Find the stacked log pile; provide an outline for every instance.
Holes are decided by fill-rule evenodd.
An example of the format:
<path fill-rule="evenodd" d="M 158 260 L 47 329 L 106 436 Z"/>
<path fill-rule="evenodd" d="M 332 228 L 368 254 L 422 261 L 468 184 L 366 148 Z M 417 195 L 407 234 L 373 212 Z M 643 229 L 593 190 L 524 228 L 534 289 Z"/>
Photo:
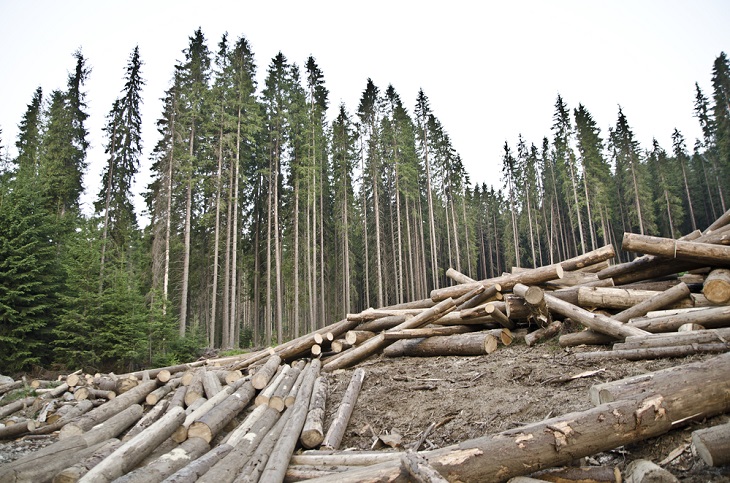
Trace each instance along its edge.
<path fill-rule="evenodd" d="M 337 451 L 366 373 L 355 369 L 348 391 L 326 432 L 324 419 L 328 373 L 353 366 L 370 357 L 487 356 L 502 347 L 522 339 L 528 347 L 554 337 L 576 359 L 677 357 L 695 353 L 721 353 L 730 350 L 730 210 L 703 232 L 696 232 L 676 241 L 625 233 L 622 249 L 643 254 L 630 262 L 610 265 L 616 254 L 611 244 L 562 262 L 532 269 L 519 269 L 488 280 L 474 280 L 450 268 L 446 273 L 456 284 L 432 291 L 430 298 L 388 307 L 371 308 L 286 343 L 247 354 L 115 376 L 72 373 L 56 381 L 17 381 L 0 386 L 0 439 L 43 437 L 59 439 L 36 453 L 0 467 L 0 482 L 26 481 L 291 481 L 319 477 L 319 481 L 406 481 L 411 478 L 483 481 L 488 473 L 498 482 L 666 432 L 692 418 L 706 417 L 730 410 L 730 353 L 636 381 L 629 380 L 590 390 L 595 408 L 429 452 L 359 453 L 344 455 Z M 708 456 L 728 445 L 726 430 L 696 439 Z M 585 346 L 611 345 L 611 349 L 585 350 Z M 670 384 L 682 377 L 692 384 Z M 299 446 L 311 451 L 293 455 Z M 11 402 L 9 394 L 25 395 Z"/>

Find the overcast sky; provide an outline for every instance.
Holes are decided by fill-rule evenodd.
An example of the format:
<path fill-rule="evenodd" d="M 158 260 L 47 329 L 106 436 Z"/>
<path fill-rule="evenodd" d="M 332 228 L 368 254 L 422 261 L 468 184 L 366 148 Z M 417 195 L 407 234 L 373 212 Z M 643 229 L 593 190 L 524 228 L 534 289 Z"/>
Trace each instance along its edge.
<path fill-rule="evenodd" d="M 101 168 L 104 163 L 102 128 L 104 119 L 123 86 L 124 68 L 135 45 L 139 46 L 145 80 L 143 116 L 144 159 L 137 194 L 148 184 L 148 154 L 158 139 L 154 123 L 160 115 L 163 92 L 169 87 L 173 70 L 195 29 L 201 27 L 213 53 L 224 31 L 232 42 L 245 35 L 254 52 L 261 85 L 271 60 L 280 50 L 289 61 L 302 67 L 311 54 L 323 71 L 333 113 L 342 101 L 353 114 L 369 77 L 382 90 L 392 84 L 412 114 L 418 89 L 422 88 L 470 173 L 471 181 L 501 186 L 499 172 L 504 141 L 514 147 L 519 134 L 537 146 L 550 132 L 556 97 L 560 93 L 571 111 L 581 103 L 592 113 L 605 138 L 621 106 L 642 147 L 649 148 L 653 137 L 667 150 L 671 150 L 671 134 L 675 127 L 685 135 L 689 149 L 701 134 L 693 112 L 695 81 L 710 98 L 712 64 L 721 51 L 730 52 L 730 2 L 726 0 L 596 1 L 403 1 L 391 0 L 343 1 L 234 1 L 140 0 L 114 1 L 0 0 L 0 123 L 3 144 L 14 157 L 17 126 L 38 85 L 48 94 L 55 89 L 65 89 L 68 72 L 74 68 L 73 52 L 80 48 L 93 70 L 86 86 L 91 146 L 84 201 L 86 212 L 99 189 Z"/>

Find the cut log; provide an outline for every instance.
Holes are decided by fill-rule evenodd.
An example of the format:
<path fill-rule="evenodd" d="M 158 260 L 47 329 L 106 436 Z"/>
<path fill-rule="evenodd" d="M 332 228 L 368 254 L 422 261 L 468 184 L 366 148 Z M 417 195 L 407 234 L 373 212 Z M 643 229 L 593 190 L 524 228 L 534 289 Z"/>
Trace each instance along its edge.
<path fill-rule="evenodd" d="M 144 416 L 123 436 L 122 442 L 125 442 L 131 439 L 146 429 L 162 417 L 169 408 L 169 401 L 163 400 L 156 405 L 144 414 Z"/>
<path fill-rule="evenodd" d="M 437 471 L 431 466 L 425 458 L 411 451 L 407 451 L 401 457 L 401 463 L 405 469 L 409 476 L 409 480 L 418 483 L 448 483 L 448 481 Z"/>
<path fill-rule="evenodd" d="M 562 326 L 562 321 L 552 321 L 547 327 L 538 329 L 532 332 L 528 333 L 525 337 L 525 342 L 527 346 L 531 346 L 537 343 L 551 338 L 556 336 L 560 333 Z"/>
<path fill-rule="evenodd" d="M 304 371 L 302 370 L 296 380 L 289 393 L 286 397 L 284 402 L 286 407 L 291 407 L 294 403 L 300 386 L 303 381 Z"/>
<path fill-rule="evenodd" d="M 100 447 L 89 456 L 85 458 L 81 461 L 57 473 L 53 478 L 53 483 L 75 483 L 81 479 L 89 470 L 98 464 L 123 444 L 118 438 L 113 438 L 102 443 Z"/>
<path fill-rule="evenodd" d="M 173 390 L 177 388 L 180 384 L 181 378 L 177 378 L 168 382 L 151 392 L 147 395 L 145 400 L 148 405 L 153 406 L 155 405 L 163 398 Z"/>
<path fill-rule="evenodd" d="M 626 483 L 679 483 L 679 480 L 671 473 L 651 461 L 643 459 L 639 459 L 631 462 L 626 469 Z"/>
<path fill-rule="evenodd" d="M 185 405 L 189 407 L 197 400 L 201 398 L 205 397 L 205 392 L 203 383 L 203 379 L 205 374 L 205 369 L 198 369 L 194 374 L 187 388 L 184 399 Z"/>
<path fill-rule="evenodd" d="M 325 364 L 322 369 L 324 371 L 332 371 L 358 362 L 363 359 L 370 356 L 389 344 L 381 333 L 358 346 L 340 354 L 337 358 L 332 361 Z M 455 305 L 452 299 L 446 299 L 433 307 L 422 312 L 418 315 L 407 320 L 396 327 L 397 330 L 416 328 L 420 327 L 429 323 L 454 310 Z"/>
<path fill-rule="evenodd" d="M 378 464 L 387 461 L 397 461 L 402 453 L 395 451 L 337 451 L 318 450 L 314 451 L 306 451 L 300 454 L 293 455 L 289 463 L 293 465 L 320 466 L 366 466 Z"/>
<path fill-rule="evenodd" d="M 373 332 L 373 334 L 396 327 L 407 320 L 408 317 L 401 315 L 393 316 L 385 317 L 361 324 L 357 326 L 357 330 Z"/>
<path fill-rule="evenodd" d="M 35 402 L 36 398 L 34 397 L 25 397 L 27 398 L 20 399 L 4 406 L 0 407 L 0 419 L 8 416 L 16 412 L 24 409 L 30 406 Z"/>
<path fill-rule="evenodd" d="M 647 336 L 635 337 L 627 337 L 623 343 L 614 344 L 614 350 L 663 347 L 682 345 L 713 343 L 717 342 L 724 343 L 730 342 L 730 328 L 722 329 L 696 330 L 690 331 L 674 332 L 662 334 L 652 334 Z"/>
<path fill-rule="evenodd" d="M 331 348 L 332 352 L 337 353 L 339 353 L 352 347 L 353 345 L 349 343 L 344 339 L 335 339 L 331 344 Z"/>
<path fill-rule="evenodd" d="M 209 444 L 205 441 L 199 438 L 190 438 L 172 450 L 162 455 L 148 464 L 140 467 L 114 481 L 116 483 L 158 483 L 201 456 L 207 452 L 210 448 Z"/>
<path fill-rule="evenodd" d="M 549 310 L 553 311 L 579 322 L 595 331 L 607 334 L 617 338 L 622 339 L 631 335 L 645 335 L 646 331 L 639 330 L 605 316 L 593 313 L 564 301 L 552 295 L 546 293 L 544 296 Z"/>
<path fill-rule="evenodd" d="M 513 290 L 516 295 L 523 297 L 531 313 L 531 319 L 541 328 L 546 328 L 551 324 L 552 320 L 545 299 L 543 290 L 539 287 L 533 286 L 528 287 L 519 283 Z"/>
<path fill-rule="evenodd" d="M 165 483 L 194 483 L 213 466 L 224 458 L 234 448 L 227 444 L 221 444 L 181 468 L 164 480 Z"/>
<path fill-rule="evenodd" d="M 342 440 L 356 401 L 365 376 L 365 372 L 361 367 L 354 371 L 350 382 L 341 402 L 336 415 L 327 432 L 324 440 L 322 446 L 327 448 L 334 449 L 338 448 Z"/>
<path fill-rule="evenodd" d="M 284 426 L 280 436 L 275 440 L 275 444 L 271 451 L 265 468 L 261 475 L 260 480 L 266 482 L 283 481 L 291 457 L 298 441 L 307 417 L 310 402 L 315 381 L 319 375 L 320 364 L 314 360 L 308 368 L 300 389 L 300 395 L 292 408 L 287 411 L 291 413 Z M 361 371 L 363 369 L 358 369 L 354 372 Z"/>
<path fill-rule="evenodd" d="M 210 400 L 214 396 L 219 392 L 223 390 L 223 388 L 217 372 L 213 371 L 208 371 L 203 374 L 203 378 L 202 380 L 205 397 Z"/>
<path fill-rule="evenodd" d="M 623 479 L 619 468 L 607 466 L 565 466 L 567 467 L 554 468 L 538 472 L 532 475 L 539 481 L 548 481 L 556 483 L 622 483 Z"/>
<path fill-rule="evenodd" d="M 247 406 L 254 396 L 255 390 L 250 382 L 245 383 L 227 398 L 219 404 L 193 422 L 188 429 L 188 438 L 201 438 L 209 444 L 215 436 Z"/>
<path fill-rule="evenodd" d="M 586 352 L 576 353 L 575 357 L 580 360 L 596 360 L 615 359 L 638 360 L 678 357 L 684 357 L 689 355 L 706 353 L 715 354 L 730 351 L 730 344 L 726 343 L 708 343 L 704 344 L 694 344 L 680 345 L 665 347 L 658 347 L 614 350 L 608 351 Z"/>
<path fill-rule="evenodd" d="M 267 386 L 255 397 L 255 405 L 268 405 L 270 399 L 278 386 L 291 368 L 287 363 L 278 367 L 275 375 L 270 380 Z"/>
<path fill-rule="evenodd" d="M 217 393 L 194 410 L 186 415 L 183 421 L 178 428 L 176 428 L 171 437 L 176 443 L 181 443 L 188 438 L 188 429 L 193 423 L 195 421 L 201 418 L 211 410 L 220 404 L 232 394 L 234 390 L 234 386 L 227 386 L 226 388 Z"/>
<path fill-rule="evenodd" d="M 375 333 L 371 331 L 359 330 L 351 330 L 346 333 L 345 338 L 346 342 L 353 346 L 362 343 L 367 340 L 375 336 Z M 406 319 L 404 317 L 402 320 L 393 326 L 400 324 Z"/>
<path fill-rule="evenodd" d="M 445 336 L 473 332 L 477 330 L 476 326 L 470 325 L 452 325 L 448 326 L 442 326 L 426 327 L 414 329 L 395 330 L 387 331 L 384 335 L 385 340 L 415 339 L 419 338 L 439 336 Z"/>
<path fill-rule="evenodd" d="M 266 386 L 277 371 L 281 363 L 282 359 L 279 355 L 272 355 L 262 367 L 256 371 L 251 380 L 253 387 L 258 390 L 262 389 Z"/>
<path fill-rule="evenodd" d="M 145 400 L 146 396 L 156 388 L 157 384 L 156 380 L 144 382 L 133 389 L 120 395 L 113 399 L 90 411 L 75 421 L 67 424 L 61 429 L 59 436 L 62 439 L 73 435 L 77 435 L 89 430 L 96 425 L 105 421 L 126 408 L 140 403 Z"/>
<path fill-rule="evenodd" d="M 635 399 L 645 397 L 650 394 L 661 394 L 664 400 L 668 418 L 675 425 L 691 419 L 701 419 L 720 414 L 730 409 L 730 399 L 725 397 L 730 391 L 730 352 L 702 361 L 685 364 L 645 374 L 592 386 L 589 391 L 591 402 L 596 405 L 622 399 Z"/>
<path fill-rule="evenodd" d="M 527 270 L 519 273 L 506 275 L 473 283 L 463 284 L 432 290 L 430 296 L 435 301 L 439 301 L 451 298 L 457 298 L 467 293 L 475 288 L 480 284 L 486 287 L 499 283 L 503 290 L 511 290 L 514 285 L 518 283 L 522 283 L 527 285 L 538 284 L 551 280 L 559 279 L 563 272 L 563 267 L 559 264 L 555 264 Z"/>
<path fill-rule="evenodd" d="M 298 378 L 306 363 L 305 361 L 301 360 L 294 365 L 293 365 L 282 380 L 277 386 L 274 392 L 268 401 L 268 405 L 276 409 L 281 412 L 287 407 L 286 400 Z"/>
<path fill-rule="evenodd" d="M 500 283 L 496 283 L 486 287 L 482 293 L 477 296 L 470 299 L 459 305 L 457 308 L 459 311 L 475 307 L 484 303 L 490 301 L 500 298 L 502 289 Z"/>
<path fill-rule="evenodd" d="M 655 295 L 650 297 L 643 301 L 638 303 L 632 307 L 626 309 L 611 317 L 621 322 L 628 322 L 631 318 L 640 317 L 651 311 L 662 309 L 676 304 L 690 296 L 690 289 L 683 281 L 681 283 Z"/>
<path fill-rule="evenodd" d="M 81 479 L 79 483 L 104 482 L 110 482 L 130 471 L 151 451 L 169 437 L 185 418 L 185 411 L 178 407 L 170 411 L 144 431 L 122 445 L 92 469 Z"/>
<path fill-rule="evenodd" d="M 450 267 L 445 273 L 446 276 L 451 279 L 457 283 L 461 284 L 466 283 L 473 283 L 477 281 Z"/>
<path fill-rule="evenodd" d="M 304 448 L 311 449 L 319 446 L 324 439 L 324 433 L 323 429 L 324 425 L 325 409 L 327 394 L 327 381 L 323 376 L 319 376 L 315 381 L 307 417 L 300 438 L 301 443 Z"/>
<path fill-rule="evenodd" d="M 257 483 L 261 478 L 269 461 L 275 446 L 280 438 L 282 438 L 287 424 L 293 411 L 289 410 L 284 412 L 272 429 L 270 429 L 245 463 L 241 469 L 237 478 L 235 478 L 234 483 Z M 283 479 L 278 480 L 274 479 L 264 480 L 262 481 L 283 481 Z"/>
<path fill-rule="evenodd" d="M 314 343 L 314 339 L 313 334 L 308 334 L 276 347 L 276 354 L 283 360 L 290 360 L 298 356 L 305 355 L 310 351 L 311 347 Z M 333 338 L 337 338 L 356 327 L 357 323 L 346 319 L 342 320 L 319 329 L 314 333 L 324 334 L 331 333 Z"/>
<path fill-rule="evenodd" d="M 36 423 L 32 420 L 24 420 L 26 421 L 18 422 L 13 424 L 7 425 L 7 423 L 5 427 L 0 427 L 0 440 L 11 439 L 15 438 L 26 433 L 31 432 L 36 429 Z"/>
<path fill-rule="evenodd" d="M 730 326 L 730 306 L 721 306 L 723 307 L 707 308 L 703 309 L 677 313 L 676 314 L 662 317 L 652 317 L 632 319 L 627 325 L 653 333 L 677 331 L 679 327 L 685 324 L 698 324 L 708 329 L 722 328 Z"/>
<path fill-rule="evenodd" d="M 401 357 L 405 356 L 416 357 L 457 356 L 473 356 L 489 354 L 496 350 L 498 339 L 492 331 L 484 331 L 462 334 L 414 339 L 402 339 L 387 347 L 383 350 L 383 354 L 388 357 Z M 501 329 L 494 330 L 501 333 Z"/>
<path fill-rule="evenodd" d="M 692 442 L 698 454 L 707 465 L 717 467 L 730 464 L 730 423 L 725 423 L 692 432 Z"/>
<path fill-rule="evenodd" d="M 666 292 L 629 289 L 618 287 L 581 287 L 578 291 L 578 302 L 581 307 L 587 307 L 624 310 L 631 308 L 639 304 L 646 304 L 648 300 L 659 297 L 660 302 L 664 302 L 663 298 L 677 299 L 672 305 L 666 304 L 659 308 L 686 308 L 708 306 L 709 304 L 703 295 L 690 294 L 686 284 L 678 288 L 667 297 Z M 685 293 L 684 297 L 678 298 L 679 293 Z"/>
<path fill-rule="evenodd" d="M 622 249 L 632 252 L 637 252 L 662 257 L 718 267 L 730 267 L 730 246 L 718 245 L 707 243 L 700 243 L 693 241 L 684 241 L 652 236 L 629 233 L 624 233 Z"/>
<path fill-rule="evenodd" d="M 513 477 L 532 473 L 541 469 L 566 464 L 575 459 L 663 434 L 671 430 L 671 423 L 664 415 L 664 405 L 661 397 L 655 397 L 645 400 L 625 400 L 605 404 L 585 411 L 575 412 L 497 434 L 469 440 L 445 448 L 421 453 L 436 470 L 450 481 L 475 482 L 501 482 Z M 407 481 L 407 477 L 398 460 L 312 480 L 319 483 L 352 483 L 360 481 Z"/>
<path fill-rule="evenodd" d="M 0 467 L 0 479 L 3 483 L 10 482 L 49 481 L 55 474 L 68 466 L 70 462 L 85 458 L 93 453 L 106 441 L 116 437 L 123 431 L 135 423 L 142 415 L 142 407 L 136 403 L 125 409 L 106 420 L 104 424 L 98 426 L 85 433 L 68 437 Z"/>
<path fill-rule="evenodd" d="M 730 270 L 726 269 L 715 269 L 710 272 L 705 281 L 702 292 L 711 303 L 721 305 L 730 303 Z"/>

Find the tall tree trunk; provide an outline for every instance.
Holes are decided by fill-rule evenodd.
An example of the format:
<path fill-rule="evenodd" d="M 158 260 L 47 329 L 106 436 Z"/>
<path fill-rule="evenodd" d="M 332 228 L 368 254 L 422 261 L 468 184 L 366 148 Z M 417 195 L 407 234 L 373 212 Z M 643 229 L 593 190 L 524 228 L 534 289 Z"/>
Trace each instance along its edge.
<path fill-rule="evenodd" d="M 191 229 L 192 207 L 192 173 L 188 173 L 186 200 L 186 209 L 184 233 L 183 273 L 181 295 L 181 303 L 179 325 L 179 336 L 184 338 L 187 324 L 187 304 L 189 281 L 190 249 L 191 251 Z M 194 122 L 189 139 L 189 156 L 192 161 L 194 152 L 193 145 L 195 130 Z"/>
<path fill-rule="evenodd" d="M 403 262 L 404 254 L 403 250 L 402 233 L 400 189 L 398 165 L 396 162 L 395 167 L 395 174 L 396 184 L 395 188 L 396 196 L 396 215 L 397 237 L 397 251 L 397 255 L 398 277 L 398 285 L 397 302 L 401 304 L 404 300 L 405 292 L 405 284 Z"/>
<path fill-rule="evenodd" d="M 371 178 L 373 189 L 373 198 L 375 225 L 375 242 L 377 277 L 377 286 L 378 290 L 377 297 L 377 303 L 379 307 L 384 306 L 383 288 L 382 251 L 381 236 L 379 194 L 377 178 L 378 174 L 377 169 L 373 169 L 371 173 Z"/>
<path fill-rule="evenodd" d="M 682 171 L 683 180 L 689 209 L 692 226 L 693 231 L 697 230 L 697 225 L 693 207 L 693 205 L 689 188 L 687 175 L 684 163 L 680 158 L 680 164 Z"/>
<path fill-rule="evenodd" d="M 326 297 L 325 284 L 326 277 L 325 274 L 324 251 L 325 253 L 324 234 L 324 173 L 320 173 L 320 187 L 319 194 L 320 198 L 319 209 L 319 249 L 320 285 L 320 312 L 321 316 L 317 328 L 324 327 L 327 314 L 325 310 Z"/>
<path fill-rule="evenodd" d="M 167 185 L 166 184 L 167 195 L 166 206 L 165 247 L 164 264 L 163 287 L 163 304 L 162 309 L 163 315 L 167 315 L 167 309 L 169 286 L 170 258 L 171 216 L 172 218 L 172 190 L 174 141 L 175 117 L 173 113 L 171 121 L 171 142 L 168 166 Z"/>
<path fill-rule="evenodd" d="M 299 208 L 299 177 L 298 170 L 293 170 L 294 182 L 294 224 L 293 228 L 294 242 L 294 252 L 293 256 L 294 262 L 294 274 L 293 278 L 294 288 L 294 292 L 293 309 L 294 313 L 293 318 L 294 331 L 293 338 L 300 337 L 300 319 L 299 312 L 300 308 L 299 299 L 299 215 L 300 217 Z"/>
<path fill-rule="evenodd" d="M 239 107 L 238 114 L 235 164 L 231 173 L 234 178 L 233 198 L 232 202 L 233 206 L 231 236 L 231 251 L 230 282 L 231 288 L 229 318 L 228 324 L 229 328 L 230 345 L 234 348 L 238 348 L 239 345 L 237 317 L 237 252 L 238 230 L 238 203 L 240 158 L 241 122 L 241 111 Z"/>
<path fill-rule="evenodd" d="M 462 272 L 460 251 L 459 242 L 459 233 L 457 229 L 457 218 L 455 212 L 453 186 L 450 192 L 450 197 L 449 202 L 451 213 L 451 222 L 453 230 L 454 238 L 454 243 L 456 259 L 456 266 L 458 271 Z"/>
<path fill-rule="evenodd" d="M 528 186 L 526 186 L 526 200 L 528 219 L 529 235 L 530 239 L 531 249 L 533 268 L 537 266 L 537 263 L 535 247 L 534 236 L 532 222 L 531 197 L 531 193 Z"/>
<path fill-rule="evenodd" d="M 216 335 L 216 321 L 217 303 L 219 250 L 220 230 L 220 208 L 222 172 L 222 164 L 223 128 L 221 124 L 219 135 L 219 145 L 216 188 L 216 208 L 215 206 L 216 217 L 214 233 L 214 250 L 213 271 L 211 293 L 211 307 L 210 318 L 208 328 L 208 341 L 210 349 L 215 347 Z"/>
<path fill-rule="evenodd" d="M 471 240 L 469 234 L 469 225 L 467 216 L 466 203 L 466 194 L 462 192 L 462 212 L 464 224 L 465 240 L 465 247 L 467 258 L 467 270 L 471 277 L 476 273 L 472 264 L 471 253 Z"/>
<path fill-rule="evenodd" d="M 577 192 L 578 192 L 576 180 L 576 174 L 574 168 L 574 163 L 571 161 L 569 162 L 570 170 L 570 174 L 572 189 L 574 197 L 574 208 L 577 216 L 577 220 L 580 238 L 581 249 L 581 253 L 586 253 L 586 248 L 584 232 L 582 222 L 582 218 Z M 571 160 L 575 157 L 571 153 Z"/>
<path fill-rule="evenodd" d="M 265 344 L 272 344 L 272 298 L 271 275 L 272 262 L 271 251 L 273 229 L 272 224 L 273 201 L 272 199 L 274 190 L 272 181 L 273 177 L 273 159 L 274 155 L 273 150 L 270 154 L 268 180 L 268 197 L 267 220 L 267 251 L 266 262 L 267 266 L 266 271 L 266 291 L 265 324 Z"/>
<path fill-rule="evenodd" d="M 363 208 L 363 228 L 364 232 L 363 237 L 364 244 L 365 282 L 365 308 L 370 307 L 369 264 L 368 236 L 367 209 L 367 199 L 364 180 L 365 176 L 365 152 L 364 143 L 361 136 L 361 170 L 363 179 L 363 183 L 361 185 Z"/>
<path fill-rule="evenodd" d="M 349 201 L 347 180 L 345 176 L 342 177 L 343 185 L 344 198 L 343 207 L 343 218 L 344 232 L 343 243 L 344 247 L 343 252 L 343 267 L 344 297 L 344 306 L 343 315 L 350 311 L 351 296 L 350 291 L 351 284 L 350 275 L 350 259 L 349 255 L 350 251 L 349 246 L 349 224 L 348 209 Z"/>
<path fill-rule="evenodd" d="M 645 235 L 644 229 L 643 218 L 642 214 L 641 205 L 639 193 L 638 178 L 634 164 L 633 155 L 630 165 L 636 206 L 639 225 L 640 234 Z"/>
<path fill-rule="evenodd" d="M 277 154 L 274 161 L 275 165 L 274 178 L 274 232 L 275 254 L 276 296 L 276 301 L 277 311 L 276 315 L 277 329 L 277 344 L 283 344 L 283 294 L 281 250 L 281 246 L 279 220 L 279 197 L 278 184 L 280 165 L 280 156 L 279 141 L 277 138 Z"/>
<path fill-rule="evenodd" d="M 109 213 L 111 202 L 111 196 L 113 185 L 112 181 L 114 173 L 114 159 L 116 151 L 115 145 L 117 124 L 115 122 L 112 137 L 112 142 L 110 150 L 110 154 L 107 185 L 106 190 L 103 229 L 101 251 L 100 267 L 99 286 L 99 295 L 101 296 L 103 292 L 105 259 L 106 249 L 108 238 Z"/>
<path fill-rule="evenodd" d="M 234 181 L 234 164 L 231 163 L 229 170 L 226 234 L 223 286 L 222 321 L 221 347 L 227 348 L 231 348 L 231 337 L 229 329 L 230 312 L 231 278 L 231 259 L 233 230 L 231 221 L 233 217 Z"/>

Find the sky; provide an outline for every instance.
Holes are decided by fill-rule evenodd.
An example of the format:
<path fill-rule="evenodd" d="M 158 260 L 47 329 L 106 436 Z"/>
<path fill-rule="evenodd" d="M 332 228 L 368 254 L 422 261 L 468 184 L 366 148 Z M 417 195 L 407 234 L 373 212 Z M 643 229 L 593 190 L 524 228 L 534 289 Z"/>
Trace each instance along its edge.
<path fill-rule="evenodd" d="M 342 102 L 353 116 L 369 77 L 383 92 L 391 83 L 412 114 L 418 90 L 422 89 L 464 163 L 472 181 L 501 187 L 500 171 L 504 142 L 515 148 L 519 135 L 538 146 L 550 132 L 556 99 L 560 94 L 571 111 L 582 103 L 595 119 L 605 140 L 621 108 L 642 148 L 649 149 L 654 137 L 665 150 L 671 151 L 671 135 L 676 127 L 685 137 L 690 150 L 702 133 L 694 113 L 695 82 L 711 98 L 712 63 L 721 52 L 730 53 L 730 3 L 726 0 L 585 0 L 449 1 L 371 0 L 358 2 L 338 0 L 235 1 L 147 0 L 108 1 L 0 0 L 0 144 L 14 157 L 19 124 L 37 86 L 47 94 L 66 87 L 67 74 L 74 69 L 73 53 L 80 48 L 92 70 L 86 86 L 90 148 L 82 207 L 88 214 L 99 189 L 105 159 L 102 127 L 114 100 L 122 93 L 124 69 L 135 46 L 139 46 L 143 67 L 143 156 L 135 190 L 137 211 L 142 211 L 141 195 L 150 181 L 149 154 L 159 138 L 155 125 L 162 111 L 161 97 L 170 85 L 175 64 L 181 61 L 190 36 L 200 26 L 213 53 L 225 31 L 232 42 L 243 35 L 249 42 L 255 55 L 260 87 L 272 58 L 279 52 L 301 67 L 311 54 L 323 72 L 330 102 L 330 121 Z"/>

